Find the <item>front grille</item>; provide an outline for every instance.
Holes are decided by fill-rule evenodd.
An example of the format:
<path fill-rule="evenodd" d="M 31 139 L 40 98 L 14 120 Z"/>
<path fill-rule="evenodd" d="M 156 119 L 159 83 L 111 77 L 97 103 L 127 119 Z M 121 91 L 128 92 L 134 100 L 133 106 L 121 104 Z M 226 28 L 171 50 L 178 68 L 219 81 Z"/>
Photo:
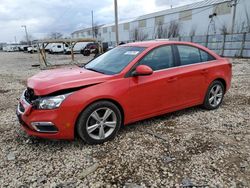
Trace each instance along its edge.
<path fill-rule="evenodd" d="M 35 94 L 33 89 L 29 88 L 28 87 L 24 94 L 25 100 L 29 103 L 31 103 L 38 98 Z"/>

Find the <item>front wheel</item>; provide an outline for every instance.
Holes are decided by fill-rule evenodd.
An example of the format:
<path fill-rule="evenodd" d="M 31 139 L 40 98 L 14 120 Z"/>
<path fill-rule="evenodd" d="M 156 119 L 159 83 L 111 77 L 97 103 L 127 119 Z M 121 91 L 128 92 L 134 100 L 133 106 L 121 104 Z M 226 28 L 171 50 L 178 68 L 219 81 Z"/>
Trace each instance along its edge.
<path fill-rule="evenodd" d="M 212 82 L 209 87 L 207 92 L 206 95 L 203 105 L 203 107 L 209 110 L 217 109 L 221 104 L 223 100 L 225 91 L 225 88 L 221 81 L 215 80 L 217 81 Z"/>
<path fill-rule="evenodd" d="M 121 113 L 119 109 L 116 105 L 111 102 L 107 101 L 99 101 L 95 103 L 94 103 L 85 109 L 80 116 L 76 126 L 77 126 L 77 132 L 80 137 L 89 144 L 100 144 L 112 139 L 113 139 L 119 130 L 122 122 L 120 121 L 122 120 Z"/>

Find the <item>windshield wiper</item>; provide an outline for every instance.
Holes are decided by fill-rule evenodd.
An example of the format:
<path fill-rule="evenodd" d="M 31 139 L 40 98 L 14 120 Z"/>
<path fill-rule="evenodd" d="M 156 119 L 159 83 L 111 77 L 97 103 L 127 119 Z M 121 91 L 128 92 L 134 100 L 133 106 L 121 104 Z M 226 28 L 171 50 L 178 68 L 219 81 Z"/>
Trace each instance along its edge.
<path fill-rule="evenodd" d="M 86 66 L 83 67 L 88 70 L 89 70 L 103 74 L 106 74 L 104 72 L 97 70 L 93 68 L 86 68 Z"/>

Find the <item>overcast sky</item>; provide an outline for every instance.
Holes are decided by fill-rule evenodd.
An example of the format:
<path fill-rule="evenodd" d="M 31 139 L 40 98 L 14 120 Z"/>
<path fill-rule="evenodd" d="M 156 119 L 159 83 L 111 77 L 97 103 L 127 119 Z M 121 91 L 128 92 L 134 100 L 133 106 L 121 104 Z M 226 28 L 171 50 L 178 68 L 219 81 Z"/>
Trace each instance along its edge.
<path fill-rule="evenodd" d="M 17 41 L 24 40 L 25 33 L 24 32 L 24 28 L 21 28 L 21 25 L 26 25 L 29 33 L 35 38 L 41 38 L 45 37 L 52 32 L 60 32 L 64 34 L 64 36 L 69 36 L 74 30 L 81 29 L 85 27 L 91 26 L 91 10 L 93 10 L 95 23 L 100 24 L 105 24 L 114 22 L 113 0 L 0 0 L 0 42 L 13 42 L 16 35 Z M 146 14 L 170 8 L 171 3 L 175 7 L 199 1 L 202 0 L 127 0 L 118 0 L 119 20 L 124 20 Z"/>

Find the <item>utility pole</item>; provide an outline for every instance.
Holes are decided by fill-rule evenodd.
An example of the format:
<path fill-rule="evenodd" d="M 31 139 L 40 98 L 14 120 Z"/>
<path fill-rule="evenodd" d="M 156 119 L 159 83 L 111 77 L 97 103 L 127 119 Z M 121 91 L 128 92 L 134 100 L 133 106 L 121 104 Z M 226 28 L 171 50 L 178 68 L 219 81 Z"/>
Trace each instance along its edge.
<path fill-rule="evenodd" d="M 22 25 L 21 27 L 24 27 L 26 36 L 27 44 L 28 45 L 29 45 L 29 41 L 27 29 L 26 25 Z"/>
<path fill-rule="evenodd" d="M 91 11 L 92 19 L 92 37 L 95 38 L 94 29 L 94 21 L 93 10 Z"/>
<path fill-rule="evenodd" d="M 114 0 L 114 4 L 115 14 L 115 28 L 116 40 L 116 44 L 118 47 L 119 43 L 119 35 L 118 31 L 119 33 L 118 28 L 118 11 L 117 4 L 117 0 Z"/>
<path fill-rule="evenodd" d="M 231 26 L 231 34 L 235 33 L 234 32 L 235 24 L 236 13 L 236 9 L 238 2 L 238 0 L 232 0 L 230 6 L 231 7 L 233 8 L 232 25 Z"/>

